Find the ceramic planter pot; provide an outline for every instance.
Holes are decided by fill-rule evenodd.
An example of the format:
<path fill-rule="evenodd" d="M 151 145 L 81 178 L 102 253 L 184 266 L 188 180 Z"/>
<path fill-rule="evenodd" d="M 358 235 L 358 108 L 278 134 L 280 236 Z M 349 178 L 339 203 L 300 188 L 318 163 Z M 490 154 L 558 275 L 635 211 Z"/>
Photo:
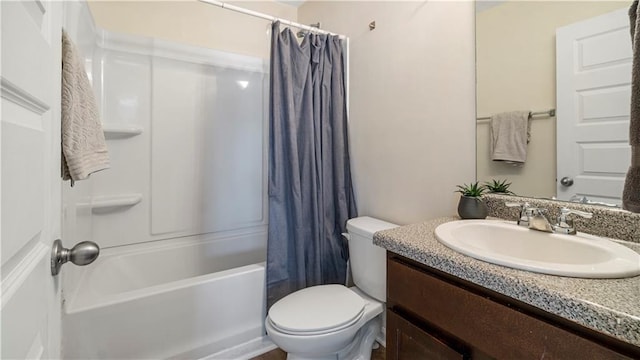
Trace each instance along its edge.
<path fill-rule="evenodd" d="M 463 219 L 482 219 L 486 218 L 487 214 L 487 208 L 482 198 L 476 197 L 470 197 L 462 195 L 459 202 L 458 207 L 458 212 L 459 216 Z"/>

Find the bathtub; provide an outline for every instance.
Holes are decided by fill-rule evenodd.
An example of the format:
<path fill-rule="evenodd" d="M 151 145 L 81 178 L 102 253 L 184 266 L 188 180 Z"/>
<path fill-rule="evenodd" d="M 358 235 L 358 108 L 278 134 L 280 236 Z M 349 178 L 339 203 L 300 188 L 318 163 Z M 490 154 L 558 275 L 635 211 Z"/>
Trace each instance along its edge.
<path fill-rule="evenodd" d="M 269 347 L 264 341 L 265 295 L 265 233 L 239 235 L 208 241 L 176 241 L 169 244 L 144 244 L 131 250 L 106 249 L 94 263 L 84 268 L 74 292 L 65 296 L 63 319 L 63 358 L 76 359 L 120 359 L 211 358 L 244 344 L 256 344 Z"/>

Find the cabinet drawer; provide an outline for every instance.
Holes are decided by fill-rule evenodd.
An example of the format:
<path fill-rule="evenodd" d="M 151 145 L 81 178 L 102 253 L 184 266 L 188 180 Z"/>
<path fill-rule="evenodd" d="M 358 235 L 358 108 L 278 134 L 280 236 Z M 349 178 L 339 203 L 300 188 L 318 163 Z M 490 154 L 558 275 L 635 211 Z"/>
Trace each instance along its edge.
<path fill-rule="evenodd" d="M 419 359 L 442 360 L 463 360 L 465 356 L 422 329 L 412 324 L 397 314 L 392 311 L 388 311 L 387 314 L 387 345 L 387 360 L 412 360 Z"/>
<path fill-rule="evenodd" d="M 490 356 L 501 359 L 627 359 L 618 353 L 575 334 L 466 290 L 425 272 L 398 262 L 392 258 L 388 260 L 388 306 L 406 311 L 477 349 Z"/>

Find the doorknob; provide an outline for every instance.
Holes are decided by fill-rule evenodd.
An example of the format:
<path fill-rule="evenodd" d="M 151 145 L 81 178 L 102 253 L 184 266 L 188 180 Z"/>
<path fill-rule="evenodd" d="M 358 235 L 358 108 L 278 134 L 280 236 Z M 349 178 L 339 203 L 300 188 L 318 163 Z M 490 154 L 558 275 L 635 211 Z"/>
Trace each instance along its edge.
<path fill-rule="evenodd" d="M 568 187 L 573 185 L 574 181 L 572 178 L 568 177 L 564 177 L 560 180 L 560 184 L 564 186 Z"/>
<path fill-rule="evenodd" d="M 51 269 L 52 276 L 56 276 L 59 272 L 62 265 L 67 262 L 70 261 L 76 265 L 81 266 L 87 265 L 93 262 L 98 257 L 100 250 L 99 246 L 95 243 L 90 241 L 84 241 L 77 244 L 71 249 L 64 248 L 60 239 L 55 240 L 52 248 Z"/>

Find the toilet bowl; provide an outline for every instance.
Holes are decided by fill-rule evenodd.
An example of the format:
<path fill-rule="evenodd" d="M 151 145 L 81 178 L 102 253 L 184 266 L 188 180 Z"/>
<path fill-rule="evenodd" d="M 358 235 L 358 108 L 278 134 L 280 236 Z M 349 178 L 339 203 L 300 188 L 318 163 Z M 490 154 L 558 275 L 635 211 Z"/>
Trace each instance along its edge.
<path fill-rule="evenodd" d="M 351 267 L 355 286 L 350 288 L 342 285 L 323 285 L 310 287 L 294 292 L 275 303 L 270 309 L 265 323 L 267 332 L 272 341 L 288 354 L 287 360 L 320 360 L 331 359 L 366 360 L 370 359 L 372 346 L 381 329 L 383 309 L 386 298 L 386 251 L 372 244 L 373 232 L 396 227 L 396 225 L 368 217 L 360 217 L 348 221 L 347 225 Z"/>
<path fill-rule="evenodd" d="M 306 296 L 295 300 L 301 305 L 295 310 L 289 309 L 285 314 L 270 310 L 266 323 L 267 332 L 272 341 L 289 354 L 287 359 L 369 359 L 373 343 L 380 330 L 380 320 L 379 315 L 383 312 L 384 304 L 367 296 L 355 287 L 350 288 L 340 285 L 323 285 L 307 288 L 295 293 L 306 292 Z M 350 294 L 360 300 L 360 305 L 355 301 L 346 304 L 350 311 L 339 311 L 343 308 L 335 305 L 348 296 L 340 296 Z M 295 318 L 305 318 L 306 325 L 299 326 L 295 329 L 292 323 Z M 334 300 L 321 304 L 321 301 L 305 301 L 314 297 L 318 299 L 325 299 L 332 295 Z M 295 305 L 291 301 L 288 305 Z"/>

